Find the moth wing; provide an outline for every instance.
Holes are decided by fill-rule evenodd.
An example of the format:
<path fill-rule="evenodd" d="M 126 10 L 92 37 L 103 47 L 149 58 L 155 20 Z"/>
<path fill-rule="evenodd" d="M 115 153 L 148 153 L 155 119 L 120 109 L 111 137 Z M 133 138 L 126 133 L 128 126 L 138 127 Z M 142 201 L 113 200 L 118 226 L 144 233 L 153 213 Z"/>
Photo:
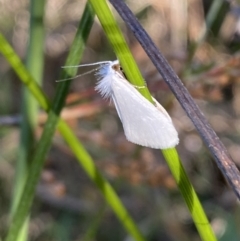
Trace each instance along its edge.
<path fill-rule="evenodd" d="M 156 107 L 146 99 L 126 80 L 113 77 L 112 88 L 112 98 L 119 116 L 122 122 L 125 134 L 127 139 L 131 142 L 144 146 L 159 149 L 164 149 L 171 148 L 175 146 L 179 143 L 178 135 L 170 117 L 163 107 L 154 99 L 153 99 L 156 103 Z"/>

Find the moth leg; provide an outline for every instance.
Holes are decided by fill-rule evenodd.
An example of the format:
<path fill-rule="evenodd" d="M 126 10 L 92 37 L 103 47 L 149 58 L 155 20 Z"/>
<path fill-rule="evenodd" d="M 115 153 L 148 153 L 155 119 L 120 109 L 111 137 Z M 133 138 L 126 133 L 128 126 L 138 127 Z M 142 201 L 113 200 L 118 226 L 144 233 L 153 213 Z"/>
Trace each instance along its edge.
<path fill-rule="evenodd" d="M 136 89 L 140 89 L 147 88 L 144 84 L 144 86 L 140 86 L 134 85 L 132 86 L 136 88 Z"/>

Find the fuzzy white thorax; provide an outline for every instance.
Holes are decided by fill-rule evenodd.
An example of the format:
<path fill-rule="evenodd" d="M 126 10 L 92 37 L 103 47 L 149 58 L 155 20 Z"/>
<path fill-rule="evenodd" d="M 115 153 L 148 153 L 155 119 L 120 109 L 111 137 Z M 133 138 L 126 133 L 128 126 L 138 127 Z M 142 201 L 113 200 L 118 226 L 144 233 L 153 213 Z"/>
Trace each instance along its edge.
<path fill-rule="evenodd" d="M 96 85 L 95 90 L 99 92 L 103 98 L 109 99 L 112 95 L 112 85 L 115 80 L 114 76 L 116 76 L 119 78 L 123 78 L 121 74 L 117 70 L 117 68 L 120 68 L 120 65 L 118 60 L 114 60 L 116 61 L 109 61 L 109 63 L 101 65 L 101 66 L 97 72 L 96 71 L 96 75 L 98 79 L 98 81 Z"/>

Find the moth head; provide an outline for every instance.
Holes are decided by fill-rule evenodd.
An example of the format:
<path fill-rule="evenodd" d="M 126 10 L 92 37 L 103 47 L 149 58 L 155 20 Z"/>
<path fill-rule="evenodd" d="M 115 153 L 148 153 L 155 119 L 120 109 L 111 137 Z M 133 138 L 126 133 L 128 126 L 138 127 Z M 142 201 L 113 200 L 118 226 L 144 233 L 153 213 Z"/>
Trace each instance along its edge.
<path fill-rule="evenodd" d="M 112 65 L 112 69 L 117 72 L 123 77 L 126 79 L 127 79 L 127 78 L 122 68 L 119 63 L 114 64 Z"/>

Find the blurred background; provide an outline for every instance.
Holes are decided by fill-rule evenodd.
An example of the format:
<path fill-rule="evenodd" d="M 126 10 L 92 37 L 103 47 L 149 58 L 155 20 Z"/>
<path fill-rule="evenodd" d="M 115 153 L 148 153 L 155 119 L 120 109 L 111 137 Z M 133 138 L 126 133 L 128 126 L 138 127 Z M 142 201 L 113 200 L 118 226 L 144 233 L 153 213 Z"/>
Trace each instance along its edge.
<path fill-rule="evenodd" d="M 127 4 L 137 17 L 155 43 L 177 73 L 228 150 L 238 167 L 240 164 L 240 67 L 240 5 L 240 1 L 168 0 L 143 0 L 139 1 L 127 0 Z M 140 147 L 126 141 L 121 124 L 113 105 L 103 100 L 94 89 L 96 77 L 92 74 L 71 81 L 71 88 L 62 116 L 66 120 L 92 156 L 96 164 L 104 175 L 111 183 L 135 221 L 149 241 L 200 240 L 190 215 L 159 150 Z M 57 131 L 36 192 L 29 230 L 30 240 L 44 241 L 49 240 L 106 240 L 131 240 L 95 186 L 88 178 Z M 134 56 L 152 94 L 168 111 L 180 136 L 180 142 L 177 149 L 219 240 L 240 240 L 240 229 L 239 206 L 235 195 L 225 181 L 209 152 L 190 121 L 162 79 L 129 29 L 113 10 Z M 0 237 L 5 234 L 13 189 L 16 164 L 18 160 L 19 138 L 21 115 L 22 85 L 4 57 L 0 56 L 0 189 Z M 86 2 L 79 0 L 46 0 L 44 21 L 45 29 L 43 90 L 51 100 L 53 98 L 60 72 L 72 42 Z M 24 62 L 26 57 L 28 44 L 30 15 L 29 8 L 30 3 L 26 0 L 0 0 L 0 30 Z M 81 63 L 90 63 L 105 60 L 117 59 L 96 17 L 94 24 L 87 42 L 83 58 Z M 38 126 L 35 135 L 39 138 L 47 116 L 42 110 L 38 112 Z M 81 68 L 78 73 L 84 73 L 87 69 Z"/>

